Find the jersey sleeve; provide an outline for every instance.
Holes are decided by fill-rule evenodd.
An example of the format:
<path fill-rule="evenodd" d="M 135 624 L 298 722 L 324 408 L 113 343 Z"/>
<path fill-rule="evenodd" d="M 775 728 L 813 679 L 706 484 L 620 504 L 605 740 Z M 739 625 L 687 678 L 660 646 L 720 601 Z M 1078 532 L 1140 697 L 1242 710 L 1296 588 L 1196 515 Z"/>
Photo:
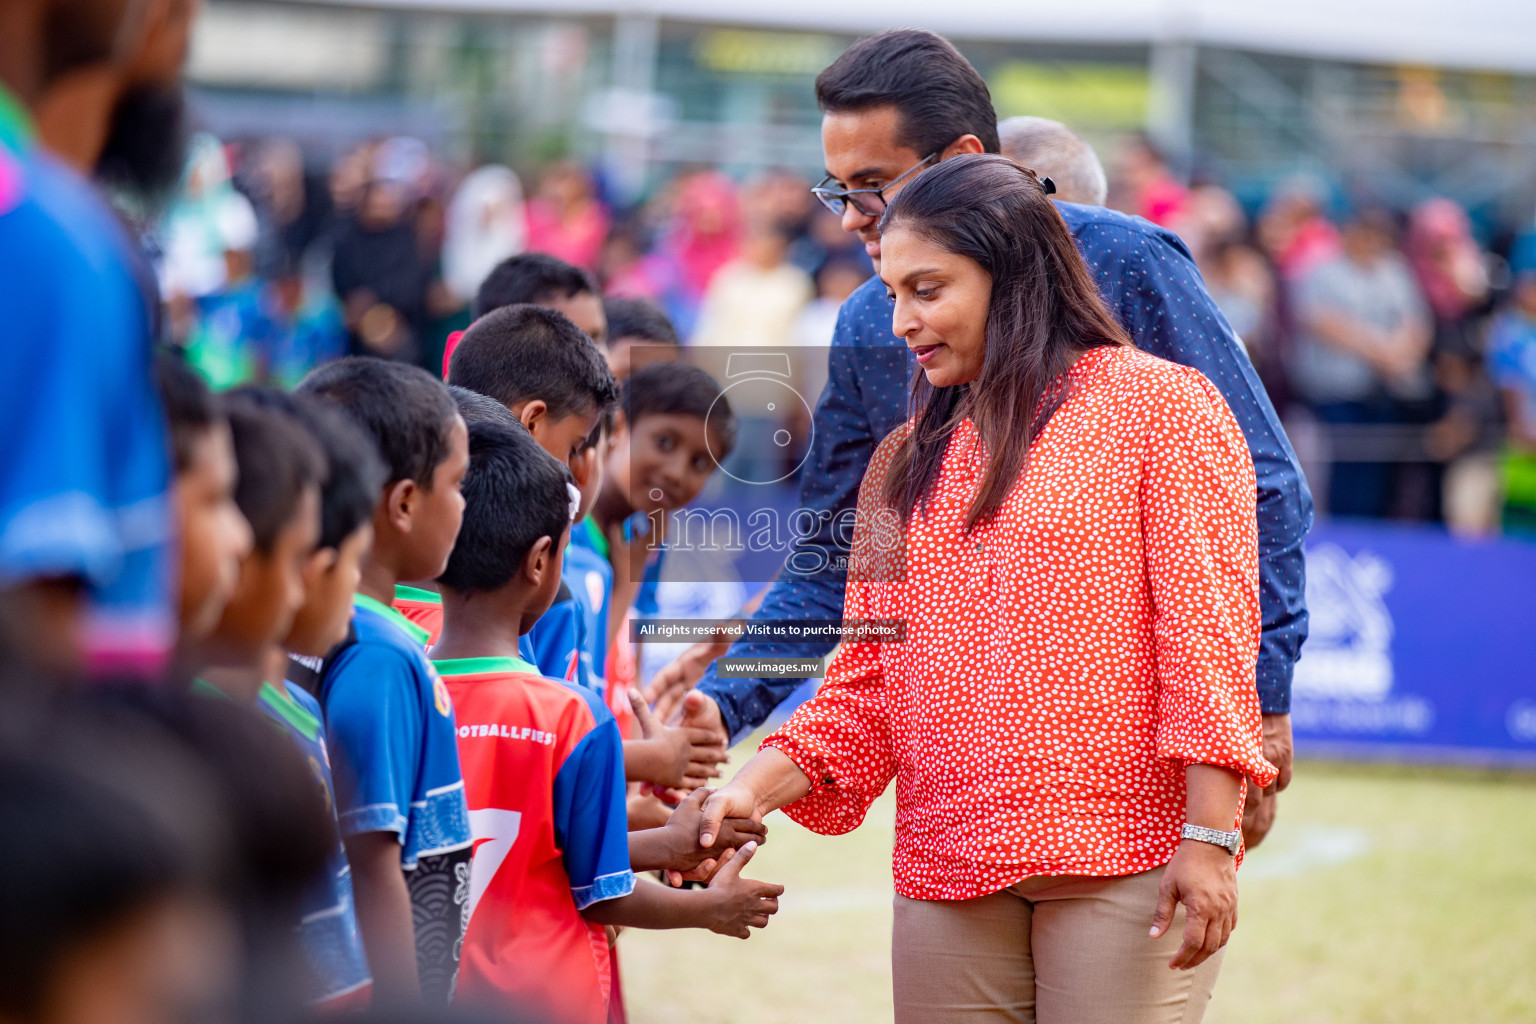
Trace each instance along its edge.
<path fill-rule="evenodd" d="M 556 835 L 570 881 L 572 895 L 578 911 L 600 901 L 627 896 L 637 882 L 630 868 L 622 741 L 614 718 L 597 700 L 587 700 L 597 722 L 566 759 L 556 777 L 553 797 Z"/>
<path fill-rule="evenodd" d="M 361 643 L 342 653 L 328 675 L 324 690 L 328 744 L 336 782 L 338 823 L 343 836 L 371 832 L 394 832 L 403 838 L 407 829 L 425 726 L 412 665 L 398 652 Z"/>

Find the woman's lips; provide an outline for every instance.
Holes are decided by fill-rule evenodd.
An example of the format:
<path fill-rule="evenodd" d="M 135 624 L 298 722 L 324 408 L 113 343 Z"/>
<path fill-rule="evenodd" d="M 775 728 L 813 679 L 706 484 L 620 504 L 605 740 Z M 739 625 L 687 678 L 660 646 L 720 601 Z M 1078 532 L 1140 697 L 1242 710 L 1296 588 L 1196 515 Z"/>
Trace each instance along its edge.
<path fill-rule="evenodd" d="M 913 349 L 914 354 L 919 364 L 924 364 L 930 360 L 938 351 L 943 345 L 933 345 L 931 346 L 918 346 Z"/>

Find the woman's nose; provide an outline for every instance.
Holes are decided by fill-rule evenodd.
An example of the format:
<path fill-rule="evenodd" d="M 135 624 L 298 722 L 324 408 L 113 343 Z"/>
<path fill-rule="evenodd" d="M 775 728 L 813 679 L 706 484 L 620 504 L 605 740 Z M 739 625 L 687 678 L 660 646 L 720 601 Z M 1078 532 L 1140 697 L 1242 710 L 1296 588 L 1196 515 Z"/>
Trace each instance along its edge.
<path fill-rule="evenodd" d="M 912 313 L 910 304 L 898 298 L 894 307 L 892 330 L 894 335 L 901 338 L 906 338 L 920 328 L 920 322 Z"/>

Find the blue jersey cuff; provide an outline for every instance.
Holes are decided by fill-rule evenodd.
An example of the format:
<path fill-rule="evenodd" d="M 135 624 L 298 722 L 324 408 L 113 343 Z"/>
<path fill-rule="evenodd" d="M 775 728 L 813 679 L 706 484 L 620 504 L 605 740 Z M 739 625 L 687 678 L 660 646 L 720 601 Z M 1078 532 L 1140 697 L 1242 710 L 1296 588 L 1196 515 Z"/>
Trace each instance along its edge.
<path fill-rule="evenodd" d="M 627 871 L 598 876 L 591 885 L 578 887 L 573 886 L 571 890 L 578 911 L 583 910 L 595 903 L 626 896 L 632 893 L 637 883 L 633 871 Z"/>
<path fill-rule="evenodd" d="M 403 837 L 408 825 L 408 819 L 400 813 L 398 805 L 391 803 L 368 805 L 349 810 L 338 816 L 338 826 L 344 837 L 372 832 L 390 832 Z"/>

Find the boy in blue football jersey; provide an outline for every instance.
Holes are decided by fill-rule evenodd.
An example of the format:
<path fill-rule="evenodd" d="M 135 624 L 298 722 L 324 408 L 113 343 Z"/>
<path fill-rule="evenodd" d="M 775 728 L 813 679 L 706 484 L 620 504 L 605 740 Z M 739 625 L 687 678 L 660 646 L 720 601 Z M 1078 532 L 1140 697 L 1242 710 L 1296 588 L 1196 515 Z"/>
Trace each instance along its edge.
<path fill-rule="evenodd" d="M 311 690 L 317 690 L 324 658 L 349 638 L 353 596 L 359 580 L 362 560 L 372 547 L 372 517 L 387 472 L 369 436 L 341 410 L 315 397 L 245 388 L 235 394 L 287 414 L 305 428 L 322 450 L 327 470 L 320 494 L 318 541 L 303 567 L 304 598 L 282 642 L 269 645 L 262 657 L 255 705 L 287 733 L 305 760 L 323 796 L 332 828 L 331 849 L 324 876 L 317 878 L 304 895 L 297 928 L 309 975 L 305 996 L 312 1006 L 327 1012 L 367 1007 L 371 996 L 371 979 L 356 916 L 350 868 L 337 826 L 335 786 L 324 736 L 322 708 Z"/>
<path fill-rule="evenodd" d="M 468 873 L 471 843 L 451 698 L 424 654 L 420 630 L 391 607 L 397 583 L 437 577 L 446 565 L 462 521 L 463 501 L 459 488 L 468 464 L 466 427 L 444 385 L 418 367 L 354 356 L 323 366 L 306 377 L 299 390 L 338 403 L 372 437 L 389 471 L 373 518 L 374 546 L 362 565 L 353 621 L 354 639 L 329 658 L 320 686 L 329 747 L 336 771 L 339 817 L 351 867 L 359 922 L 374 981 L 374 1002 L 386 1004 L 419 998 L 443 1004 L 453 989 L 465 917 L 459 886 Z"/>

